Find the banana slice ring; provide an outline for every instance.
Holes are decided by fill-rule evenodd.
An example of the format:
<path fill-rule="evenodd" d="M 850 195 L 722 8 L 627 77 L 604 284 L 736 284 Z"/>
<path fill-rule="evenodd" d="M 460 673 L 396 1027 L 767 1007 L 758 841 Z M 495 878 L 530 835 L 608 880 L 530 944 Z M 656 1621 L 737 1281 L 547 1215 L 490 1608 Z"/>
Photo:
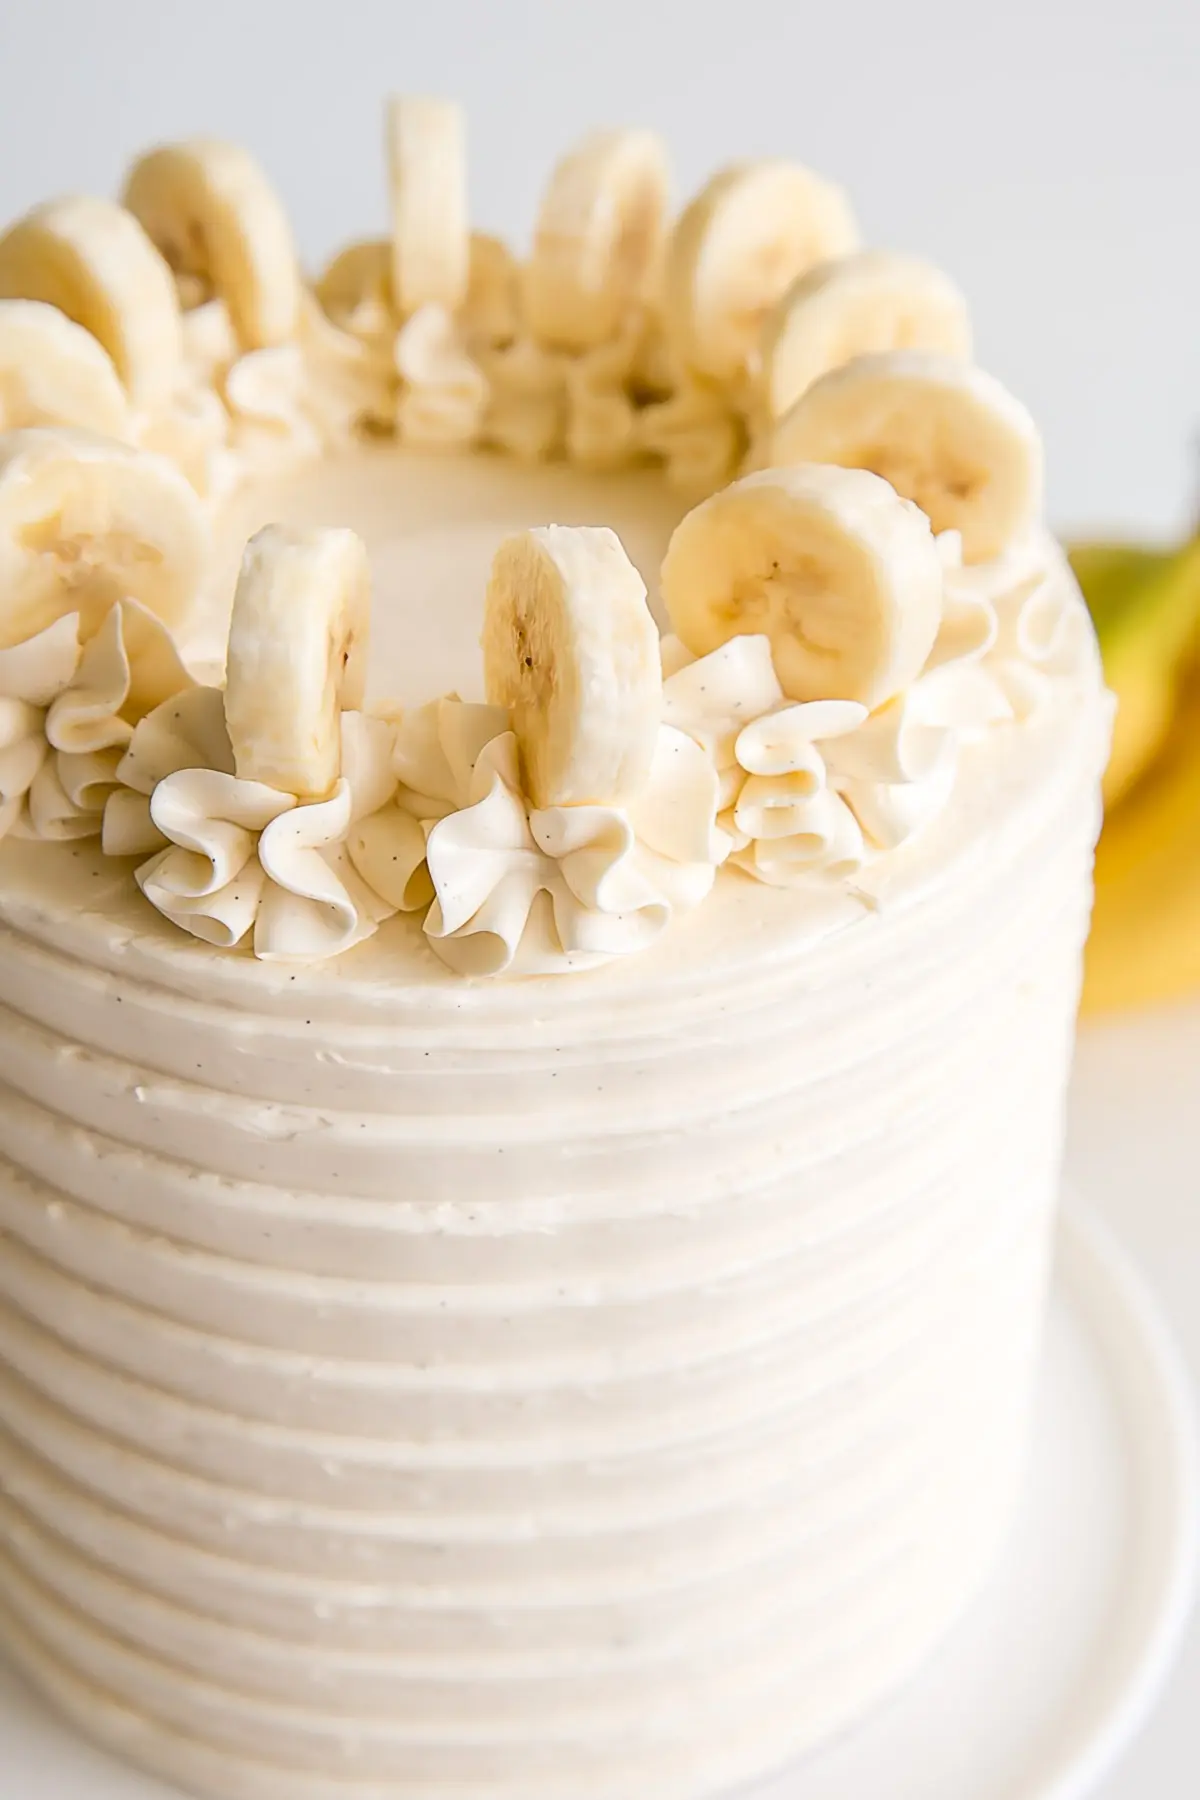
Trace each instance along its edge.
<path fill-rule="evenodd" d="M 238 777 L 264 783 L 301 798 L 322 798 L 332 790 L 341 772 L 341 711 L 359 709 L 364 699 L 370 616 L 370 569 L 364 544 L 350 529 L 293 530 L 270 524 L 251 538 L 244 555 L 231 616 L 226 674 L 225 716 Z"/>
<path fill-rule="evenodd" d="M 405 317 L 426 303 L 436 303 L 455 313 L 467 292 L 470 254 L 464 114 L 459 107 L 442 100 L 404 96 L 390 101 L 387 116 L 387 146 L 392 218 L 392 289 L 399 312 Z"/>
<path fill-rule="evenodd" d="M 820 376 L 858 356 L 902 349 L 930 350 L 966 360 L 971 356 L 971 329 L 966 300 L 950 278 L 934 266 L 916 258 L 878 251 L 864 251 L 818 267 L 801 276 L 784 294 L 764 328 L 762 357 L 765 394 L 769 416 L 777 420 Z"/>
<path fill-rule="evenodd" d="M 669 188 L 669 167 L 664 145 L 653 133 L 636 130 L 612 130 L 589 136 L 557 164 L 541 205 L 524 290 L 526 320 L 537 339 L 553 347 L 577 351 L 595 347 L 615 335 L 630 306 L 646 298 L 661 264 Z"/>
<path fill-rule="evenodd" d="M 80 612 L 82 635 L 91 636 L 114 601 L 132 597 L 174 629 L 185 625 L 206 573 L 210 538 L 201 502 L 184 476 L 162 457 L 78 430 L 33 428 L 7 433 L 0 441 L 0 640 L 6 646 L 25 640 L 67 612 Z"/>
<path fill-rule="evenodd" d="M 55 307 L 37 300 L 0 300 L 0 431 L 39 425 L 75 426 L 120 439 L 130 431 L 128 398 L 109 356 L 98 339 Z"/>
<path fill-rule="evenodd" d="M 506 538 L 493 562 L 486 598 L 482 643 L 488 701 L 509 709 L 520 748 L 524 785 L 535 806 L 624 803 L 636 795 L 647 780 L 658 736 L 662 683 L 657 630 L 647 604 L 645 584 L 609 528 L 549 526 Z"/>
<path fill-rule="evenodd" d="M 243 147 L 215 140 L 198 139 L 153 150 L 132 165 L 122 198 L 179 278 L 197 278 L 225 302 L 242 348 L 250 350 L 290 341 L 296 333 L 302 283 L 294 239 L 287 213 L 264 171 Z"/>
<path fill-rule="evenodd" d="M 113 201 L 78 195 L 50 202 L 31 211 L 0 238 L 0 298 L 39 300 L 56 307 L 98 339 L 111 358 L 134 406 L 151 409 L 167 398 L 176 383 L 182 356 L 180 307 L 172 274 L 134 216 Z"/>
<path fill-rule="evenodd" d="M 735 166 L 717 174 L 681 214 L 666 253 L 665 305 L 672 338 L 687 368 L 720 383 L 734 383 L 756 366 L 763 323 L 783 293 L 797 277 L 816 264 L 848 253 L 859 243 L 856 223 L 843 191 L 802 167 L 771 159 Z"/>
<path fill-rule="evenodd" d="M 908 351 L 859 358 L 816 382 L 775 428 L 772 449 L 774 463 L 821 462 L 874 471 L 926 513 L 935 532 L 960 531 L 965 562 L 990 561 L 1034 526 L 1042 506 L 1043 458 L 1040 436 L 1030 414 L 994 377 L 971 365 L 931 353 Z"/>
<path fill-rule="evenodd" d="M 937 634 L 942 608 L 942 565 L 927 518 L 877 476 L 860 470 L 808 466 L 764 471 L 742 478 L 689 513 L 674 532 L 662 567 L 661 591 L 674 631 L 697 657 L 744 633 L 769 637 L 776 674 L 787 696 L 799 701 L 832 699 L 858 701 L 872 710 L 908 686 L 924 666 Z"/>

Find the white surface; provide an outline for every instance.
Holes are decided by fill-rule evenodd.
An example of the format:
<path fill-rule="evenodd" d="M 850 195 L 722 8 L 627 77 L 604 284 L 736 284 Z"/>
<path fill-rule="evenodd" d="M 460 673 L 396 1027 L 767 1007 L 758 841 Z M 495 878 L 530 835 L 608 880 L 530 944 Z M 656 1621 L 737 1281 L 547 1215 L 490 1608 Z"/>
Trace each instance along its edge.
<path fill-rule="evenodd" d="M 1030 404 L 1048 439 L 1051 514 L 1059 525 L 1173 529 L 1194 512 L 1200 480 L 1194 443 L 1200 403 L 1200 234 L 1195 225 L 1195 120 L 1200 92 L 1200 8 L 1191 0 L 1023 0 L 988 7 L 947 0 L 799 5 L 791 0 L 506 0 L 502 6 L 479 0 L 133 0 L 9 0 L 0 7 L 0 221 L 58 190 L 115 188 L 130 156 L 153 140 L 202 130 L 246 140 L 281 183 L 309 258 L 384 222 L 379 96 L 388 87 L 459 95 L 470 109 L 474 217 L 523 239 L 551 159 L 590 124 L 653 124 L 668 138 L 684 195 L 716 165 L 737 156 L 777 152 L 805 159 L 848 186 L 870 239 L 931 255 L 959 277 L 974 307 L 980 357 Z"/>
<path fill-rule="evenodd" d="M 1025 1499 L 1010 1544 L 990 1586 L 919 1680 L 858 1730 L 746 1800 L 853 1800 L 884 1793 L 894 1800 L 1082 1800 L 1141 1723 L 1170 1665 L 1193 1592 L 1200 1511 L 1200 1477 L 1185 1380 L 1153 1307 L 1109 1235 L 1076 1222 L 1064 1227 Z M 164 1800 L 175 1791 L 124 1769 L 60 1727 L 14 1678 L 0 1671 L 1 1793 L 27 1800 Z"/>

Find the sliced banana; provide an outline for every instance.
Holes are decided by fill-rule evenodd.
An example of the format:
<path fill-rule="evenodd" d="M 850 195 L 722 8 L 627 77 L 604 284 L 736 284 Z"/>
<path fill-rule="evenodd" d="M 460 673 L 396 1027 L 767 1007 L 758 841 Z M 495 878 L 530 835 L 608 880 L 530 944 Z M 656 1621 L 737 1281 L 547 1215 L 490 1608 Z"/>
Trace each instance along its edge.
<path fill-rule="evenodd" d="M 856 223 L 843 191 L 803 168 L 784 161 L 768 160 L 736 165 L 717 174 L 682 213 L 667 248 L 664 285 L 667 318 L 675 348 L 691 371 L 722 383 L 735 383 L 756 365 L 763 322 L 791 282 L 816 264 L 846 254 L 859 243 Z"/>
<path fill-rule="evenodd" d="M 648 776 L 658 734 L 662 686 L 657 630 L 646 602 L 646 588 L 615 533 L 608 528 L 550 526 L 516 534 L 503 541 L 495 557 L 488 585 L 482 642 L 488 701 L 509 709 L 520 748 L 525 786 L 535 806 L 624 803 L 636 797 Z"/>
<path fill-rule="evenodd" d="M 704 656 L 739 634 L 762 634 L 769 637 L 776 674 L 787 696 L 798 701 L 833 699 L 857 701 L 872 709 L 907 687 L 922 669 L 937 636 L 942 606 L 942 565 L 927 518 L 879 477 L 864 471 L 806 465 L 749 474 L 692 510 L 675 530 L 662 567 L 661 592 L 674 630 L 696 656 Z"/>
<path fill-rule="evenodd" d="M 0 237 L 0 297 L 47 301 L 94 335 L 108 352 L 134 406 L 151 409 L 169 396 L 178 376 L 182 352 L 179 302 L 172 274 L 133 214 L 110 200 L 77 195 L 52 201 L 34 209 Z"/>
<path fill-rule="evenodd" d="M 467 292 L 470 256 L 464 112 L 457 105 L 440 99 L 403 96 L 391 99 L 387 114 L 387 143 L 392 223 L 392 289 L 399 312 L 406 316 L 423 304 L 436 303 L 455 313 Z"/>
<path fill-rule="evenodd" d="M 639 130 L 609 130 L 591 134 L 561 160 L 554 171 L 539 212 L 531 258 L 525 273 L 524 300 L 526 321 L 539 342 L 575 352 L 595 347 L 615 334 L 629 308 L 645 299 L 661 258 L 669 191 L 669 168 L 665 147 L 655 134 Z"/>
<path fill-rule="evenodd" d="M 315 288 L 316 296 L 327 315 L 344 328 L 357 331 L 365 317 L 374 324 L 392 317 L 395 309 L 392 288 L 392 246 L 389 239 L 357 240 L 346 246 L 332 258 L 318 279 Z"/>
<path fill-rule="evenodd" d="M 23 642 L 67 612 L 80 612 L 82 635 L 91 636 L 115 600 L 134 598 L 174 630 L 186 624 L 203 582 L 209 556 L 209 533 L 201 501 L 184 476 L 167 460 L 143 450 L 73 429 L 29 428 L 0 437 L 0 644 Z"/>
<path fill-rule="evenodd" d="M 200 138 L 151 150 L 134 164 L 127 177 L 123 199 L 177 275 L 200 278 L 227 306 L 242 348 L 249 351 L 288 341 L 295 335 L 301 288 L 299 262 L 288 216 L 272 184 L 253 157 L 240 145 Z"/>
<path fill-rule="evenodd" d="M 127 396 L 108 353 L 90 332 L 44 301 L 0 299 L 0 431 L 36 425 L 76 426 L 119 439 L 129 433 L 131 421 Z"/>
<path fill-rule="evenodd" d="M 1038 519 L 1042 502 L 1043 460 L 1040 436 L 1030 414 L 995 378 L 969 364 L 931 352 L 901 351 L 859 358 L 826 376 L 809 389 L 776 427 L 771 442 L 774 463 L 819 462 L 875 471 L 928 516 L 936 534 L 953 529 L 961 534 L 963 559 L 969 563 L 989 561 L 1026 533 Z"/>
<path fill-rule="evenodd" d="M 518 267 L 509 247 L 500 238 L 475 231 L 470 238 L 468 287 L 459 315 L 459 322 L 468 343 L 494 349 L 511 343 L 520 329 L 520 305 Z"/>
<path fill-rule="evenodd" d="M 858 356 L 902 349 L 930 350 L 966 360 L 971 356 L 971 329 L 966 300 L 951 279 L 934 266 L 914 257 L 873 250 L 845 256 L 808 271 L 789 287 L 764 325 L 762 352 L 764 397 L 769 418 L 778 419 L 819 377 Z"/>
<path fill-rule="evenodd" d="M 238 777 L 267 784 L 303 799 L 324 797 L 334 788 L 341 770 L 341 711 L 360 708 L 365 692 L 370 606 L 370 572 L 365 545 L 348 529 L 295 530 L 270 524 L 249 540 L 243 559 L 231 616 L 226 673 L 225 714 Z"/>

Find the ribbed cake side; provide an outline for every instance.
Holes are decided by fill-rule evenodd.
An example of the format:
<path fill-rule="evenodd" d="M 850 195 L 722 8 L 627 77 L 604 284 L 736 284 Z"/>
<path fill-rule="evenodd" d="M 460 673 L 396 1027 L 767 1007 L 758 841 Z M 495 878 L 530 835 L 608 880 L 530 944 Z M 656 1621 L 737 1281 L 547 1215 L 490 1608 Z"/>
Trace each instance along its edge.
<path fill-rule="evenodd" d="M 692 1799 L 754 1776 L 858 1715 L 925 1656 L 980 1583 L 1007 1523 L 1016 1487 L 1043 1306 L 1106 715 L 1091 690 L 1057 717 L 968 758 L 951 809 L 886 893 L 839 901 L 822 932 L 780 928 L 795 895 L 776 896 L 732 874 L 697 928 L 649 966 L 494 987 L 454 981 L 396 931 L 332 968 L 286 972 L 177 943 L 134 902 L 110 900 L 90 853 L 5 846 L 0 1033 L 0 1638 L 21 1668 L 89 1733 L 186 1787 L 227 1800 Z M 77 912 L 93 867 L 100 925 Z M 394 955 L 405 979 L 371 978 Z"/>

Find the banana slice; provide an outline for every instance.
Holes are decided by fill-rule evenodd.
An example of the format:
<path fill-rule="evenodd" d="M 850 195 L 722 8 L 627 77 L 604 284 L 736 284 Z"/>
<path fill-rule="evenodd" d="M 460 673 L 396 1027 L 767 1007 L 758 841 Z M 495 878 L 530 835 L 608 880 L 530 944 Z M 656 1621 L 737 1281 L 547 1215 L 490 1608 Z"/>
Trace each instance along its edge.
<path fill-rule="evenodd" d="M 394 311 L 392 287 L 392 247 L 389 239 L 356 240 L 334 255 L 315 285 L 316 296 L 327 315 L 345 328 L 354 329 L 365 312 L 375 319 L 390 317 Z"/>
<path fill-rule="evenodd" d="M 296 331 L 302 278 L 287 212 L 263 170 L 243 147 L 211 139 L 197 139 L 152 150 L 132 165 L 122 198 L 177 275 L 200 278 L 227 306 L 242 348 L 251 350 L 290 341 Z"/>
<path fill-rule="evenodd" d="M 67 612 L 80 612 L 82 636 L 92 636 L 115 600 L 134 598 L 174 629 L 185 625 L 202 586 L 209 554 L 209 533 L 201 501 L 184 476 L 168 461 L 145 451 L 73 429 L 29 428 L 0 437 L 0 642 L 6 646 L 26 640 Z"/>
<path fill-rule="evenodd" d="M 590 134 L 557 165 L 541 205 L 524 286 L 525 317 L 536 339 L 550 346 L 575 351 L 596 347 L 615 334 L 629 308 L 645 299 L 661 259 L 669 188 L 669 170 L 665 147 L 653 133 L 637 130 L 611 130 Z"/>
<path fill-rule="evenodd" d="M 666 251 L 665 306 L 674 346 L 691 371 L 722 383 L 734 383 L 756 366 L 763 322 L 791 282 L 816 264 L 846 254 L 858 244 L 857 226 L 843 192 L 804 168 L 783 161 L 767 160 L 733 166 L 716 175 L 682 213 Z"/>
<path fill-rule="evenodd" d="M 762 352 L 764 392 L 770 419 L 779 419 L 816 379 L 858 356 L 902 349 L 930 350 L 966 360 L 971 356 L 971 329 L 966 300 L 949 277 L 932 265 L 912 257 L 881 251 L 863 251 L 822 265 L 804 274 L 786 290 L 764 327 Z"/>
<path fill-rule="evenodd" d="M 270 524 L 251 538 L 243 558 L 231 616 L 226 673 L 225 714 L 238 777 L 267 784 L 302 799 L 325 797 L 341 774 L 341 711 L 360 708 L 365 692 L 370 606 L 370 571 L 365 546 L 353 531 L 338 528 L 298 531 Z"/>
<path fill-rule="evenodd" d="M 387 114 L 387 142 L 392 221 L 392 290 L 399 310 L 405 317 L 423 304 L 436 303 L 455 313 L 467 292 L 470 259 L 464 114 L 458 106 L 443 100 L 405 96 L 391 99 Z"/>
<path fill-rule="evenodd" d="M 110 356 L 134 406 L 151 409 L 168 397 L 176 381 L 182 357 L 180 307 L 172 274 L 134 216 L 111 200 L 79 196 L 52 201 L 34 209 L 0 237 L 0 298 L 40 300 L 53 305 L 95 336 Z"/>
<path fill-rule="evenodd" d="M 458 319 L 468 344 L 494 349 L 512 343 L 520 328 L 520 301 L 517 263 L 507 245 L 500 238 L 475 231 L 470 237 L 468 286 Z"/>
<path fill-rule="evenodd" d="M 76 426 L 118 439 L 127 435 L 131 424 L 127 397 L 108 353 L 91 333 L 53 306 L 37 300 L 0 300 L 0 431 L 36 425 Z"/>
<path fill-rule="evenodd" d="M 662 686 L 657 630 L 646 602 L 646 588 L 615 533 L 608 528 L 550 526 L 516 534 L 503 541 L 493 561 L 487 592 L 482 640 L 487 698 L 510 710 L 520 749 L 525 787 L 535 806 L 624 803 L 635 797 L 647 779 L 658 735 Z"/>
<path fill-rule="evenodd" d="M 972 564 L 993 559 L 1034 525 L 1042 508 L 1043 455 L 1039 433 L 1027 410 L 993 377 L 972 365 L 929 352 L 902 351 L 858 358 L 815 383 L 775 428 L 771 451 L 776 465 L 815 461 L 874 471 L 924 511 L 936 532 L 960 531 L 964 560 Z"/>
<path fill-rule="evenodd" d="M 908 686 L 922 669 L 937 636 L 942 606 L 942 565 L 927 518 L 877 476 L 861 470 L 806 466 L 749 474 L 691 511 L 673 533 L 661 571 L 661 591 L 674 631 L 698 658 L 743 633 L 768 636 L 777 677 L 791 700 L 855 700 L 873 709 Z"/>

